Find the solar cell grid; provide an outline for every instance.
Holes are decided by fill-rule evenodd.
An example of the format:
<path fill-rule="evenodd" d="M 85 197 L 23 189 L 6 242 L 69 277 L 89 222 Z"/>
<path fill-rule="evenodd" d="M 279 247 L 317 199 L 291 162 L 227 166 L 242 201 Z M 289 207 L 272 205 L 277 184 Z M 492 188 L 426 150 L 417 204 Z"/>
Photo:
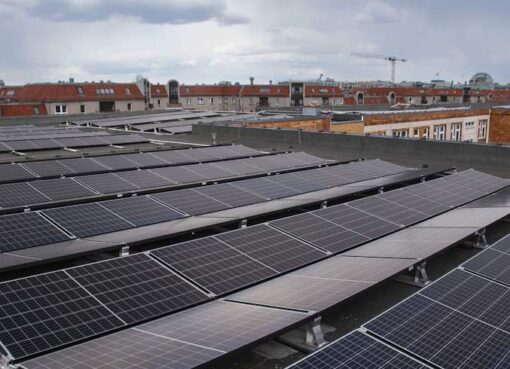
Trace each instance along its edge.
<path fill-rule="evenodd" d="M 220 241 L 212 237 L 207 237 L 170 246 L 152 251 L 151 253 L 170 266 L 206 289 L 218 295 L 232 291 L 267 278 L 277 274 L 277 272 Z"/>
<path fill-rule="evenodd" d="M 26 206 L 33 204 L 44 203 L 50 201 L 50 198 L 38 191 L 27 182 L 22 182 L 20 183 L 4 184 L 0 185 L 0 207 L 7 208 L 9 207 Z"/>
<path fill-rule="evenodd" d="M 429 368 L 406 355 L 371 337 L 358 331 L 353 332 L 333 342 L 324 348 L 319 350 L 295 364 L 288 367 L 287 369 L 315 369 L 363 368 L 406 369 L 422 369 Z"/>
<path fill-rule="evenodd" d="M 37 136 L 30 136 L 26 138 L 29 139 L 33 139 L 33 143 L 40 149 L 49 149 L 57 147 L 63 144 L 59 142 L 59 141 L 51 139 L 52 138 L 42 139 L 38 139 Z M 59 136 L 55 137 L 56 138 Z"/>
<path fill-rule="evenodd" d="M 243 180 L 232 183 L 235 186 L 241 189 L 255 194 L 262 197 L 269 199 L 277 199 L 291 196 L 300 194 L 300 192 L 289 187 L 277 184 L 265 178 L 255 178 L 253 179 Z"/>
<path fill-rule="evenodd" d="M 47 244 L 55 243 L 71 239 L 52 224 L 38 214 L 39 213 L 29 212 L 27 213 L 5 215 L 0 217 L 0 251 L 4 252 L 31 247 Z"/>
<path fill-rule="evenodd" d="M 101 172 L 108 171 L 108 169 L 92 160 L 91 158 L 72 158 L 70 159 L 61 159 L 57 161 L 62 164 L 71 169 L 76 173 L 83 174 L 81 173 Z"/>
<path fill-rule="evenodd" d="M 373 175 L 362 172 L 356 170 L 356 164 L 350 164 L 346 165 L 339 165 L 327 167 L 323 169 L 326 172 L 337 176 L 343 179 L 347 183 L 366 180 L 374 177 Z"/>
<path fill-rule="evenodd" d="M 437 180 L 432 181 L 426 182 L 406 187 L 402 189 L 403 191 L 415 194 L 433 201 L 439 202 L 449 206 L 459 206 L 465 204 L 470 200 L 454 192 L 446 191 L 442 189 L 437 188 L 434 184 Z"/>
<path fill-rule="evenodd" d="M 408 225 L 418 222 L 427 218 L 428 216 L 424 214 L 407 207 L 402 206 L 396 203 L 384 200 L 380 195 L 377 195 L 353 201 L 348 203 L 349 206 L 354 208 L 382 218 L 397 224 Z"/>
<path fill-rule="evenodd" d="M 430 216 L 436 215 L 443 212 L 450 210 L 450 207 L 438 202 L 433 201 L 423 197 L 398 189 L 381 194 L 379 197 L 383 199 L 415 210 Z"/>
<path fill-rule="evenodd" d="M 73 174 L 75 174 L 75 172 L 69 168 L 62 164 L 57 161 L 37 161 L 35 162 L 26 162 L 19 164 L 22 166 L 35 173 L 40 177 L 59 176 Z"/>
<path fill-rule="evenodd" d="M 415 295 L 408 299 L 366 324 L 365 327 L 372 332 L 430 362 L 443 368 L 497 368 L 499 364 L 504 363 L 510 352 L 510 334 L 454 310 L 420 295 Z"/>
<path fill-rule="evenodd" d="M 207 153 L 207 148 L 194 148 L 192 149 L 182 150 L 181 153 L 196 162 L 201 162 L 213 160 L 217 159 L 219 158 L 215 155 L 208 152 Z"/>
<path fill-rule="evenodd" d="M 481 191 L 453 182 L 445 179 L 446 178 L 442 178 L 436 180 L 427 182 L 427 184 L 432 186 L 437 189 L 457 194 L 465 198 L 469 201 L 476 199 L 485 195 L 485 193 Z"/>
<path fill-rule="evenodd" d="M 202 177 L 208 179 L 217 179 L 234 177 L 235 173 L 228 171 L 228 169 L 222 169 L 209 163 L 205 163 L 203 164 L 191 165 L 185 168 L 188 170 L 198 174 Z"/>
<path fill-rule="evenodd" d="M 480 191 L 487 193 L 491 193 L 509 185 L 508 180 L 504 179 L 484 173 L 476 171 L 471 169 L 471 170 L 464 171 L 454 175 L 444 177 L 445 180 L 460 184 L 474 189 Z"/>
<path fill-rule="evenodd" d="M 154 198 L 186 214 L 192 215 L 196 215 L 218 211 L 230 208 L 230 206 L 191 189 L 185 189 L 183 190 L 171 191 L 150 195 Z"/>
<path fill-rule="evenodd" d="M 82 139 L 84 137 L 79 137 L 81 138 L 55 138 L 53 141 L 58 145 L 64 147 L 82 147 L 87 146 L 87 142 Z M 56 145 L 52 146 L 55 147 Z"/>
<path fill-rule="evenodd" d="M 128 324 L 139 322 L 205 301 L 209 297 L 145 254 L 136 254 L 130 256 L 86 265 L 65 270 L 92 295 Z"/>
<path fill-rule="evenodd" d="M 314 215 L 318 216 L 369 238 L 377 238 L 397 230 L 401 228 L 401 226 L 391 222 L 350 207 L 345 205 L 338 205 L 319 210 L 313 212 Z"/>
<path fill-rule="evenodd" d="M 36 145 L 31 141 L 27 140 L 28 141 L 16 141 L 4 142 L 3 144 L 7 147 L 8 147 L 10 151 L 14 151 L 33 150 L 38 149 Z"/>
<path fill-rule="evenodd" d="M 160 337 L 133 329 L 128 329 L 77 345 L 24 362 L 23 365 L 28 369 L 138 369 L 142 368 L 147 369 L 191 369 L 210 361 L 224 354 L 223 352 Z"/>
<path fill-rule="evenodd" d="M 492 249 L 505 253 L 510 254 L 510 236 L 506 236 L 491 246 Z"/>
<path fill-rule="evenodd" d="M 124 155 L 110 155 L 106 156 L 99 156 L 92 159 L 102 165 L 114 170 L 129 169 L 137 169 L 138 165 L 124 157 Z"/>
<path fill-rule="evenodd" d="M 311 263 L 327 256 L 325 253 L 298 240 L 266 225 L 262 224 L 213 236 L 239 251 L 279 272 L 284 272 Z"/>
<path fill-rule="evenodd" d="M 493 249 L 487 249 L 474 257 L 463 264 L 463 267 L 468 270 L 483 276 L 507 285 L 510 286 L 510 255 L 498 251 Z"/>
<path fill-rule="evenodd" d="M 288 187 L 301 193 L 304 193 L 321 190 L 327 188 L 327 186 L 300 176 L 298 172 L 297 174 L 291 173 L 287 173 L 285 174 L 275 175 L 267 177 L 266 179 L 277 184 Z"/>
<path fill-rule="evenodd" d="M 420 294 L 481 321 L 510 333 L 510 288 L 490 281 L 467 272 L 460 270 L 455 270 L 419 292 Z"/>
<path fill-rule="evenodd" d="M 169 163 L 155 156 L 150 153 L 134 153 L 132 154 L 125 154 L 122 156 L 132 162 L 138 167 L 140 168 L 154 166 L 168 165 Z"/>
<path fill-rule="evenodd" d="M 335 253 L 348 249 L 370 240 L 369 238 L 349 230 L 339 225 L 330 222 L 325 219 L 315 216 L 310 213 L 305 213 L 271 222 L 269 224 L 282 230 L 283 231 L 323 249 Z"/>
<path fill-rule="evenodd" d="M 334 174 L 330 173 L 332 170 L 328 167 L 329 168 L 324 168 L 308 170 L 300 171 L 296 173 L 296 176 L 310 180 L 321 184 L 327 186 L 337 186 L 345 184 L 350 182 L 350 180 Z"/>
<path fill-rule="evenodd" d="M 172 164 L 176 164 L 191 163 L 197 161 L 192 158 L 183 154 L 182 151 L 186 151 L 184 150 L 167 150 L 169 151 L 154 152 L 151 154 L 161 159 L 162 160 Z"/>
<path fill-rule="evenodd" d="M 120 172 L 114 174 L 122 179 L 136 186 L 141 189 L 164 187 L 174 185 L 175 183 L 167 179 L 157 175 L 148 170 L 136 170 L 132 171 Z"/>
<path fill-rule="evenodd" d="M 86 175 L 75 178 L 75 180 L 94 190 L 99 193 L 106 194 L 120 193 L 139 189 L 137 186 L 121 178 L 113 173 L 103 173 L 105 174 Z"/>
<path fill-rule="evenodd" d="M 54 348 L 121 327 L 123 323 L 106 308 L 84 290 L 64 272 L 59 271 L 22 279 L 0 283 L 0 340 L 14 357 L 18 359 Z"/>
<path fill-rule="evenodd" d="M 215 162 L 210 164 L 213 166 L 219 168 L 224 171 L 229 171 L 238 175 L 248 175 L 262 172 L 260 169 L 250 165 L 243 159 L 239 160 L 231 160 L 227 162 Z"/>
<path fill-rule="evenodd" d="M 224 301 L 216 301 L 141 325 L 137 329 L 146 332 L 178 340 L 182 342 L 190 343 L 228 352 L 266 337 L 297 323 L 311 318 L 310 314 L 261 307 Z"/>
<path fill-rule="evenodd" d="M 44 210 L 42 213 L 66 230 L 77 237 L 81 238 L 99 234 L 108 233 L 135 227 L 134 225 L 101 206 L 97 203 L 89 203 Z"/>
<path fill-rule="evenodd" d="M 189 170 L 187 167 L 168 167 L 164 168 L 149 169 L 150 171 L 164 178 L 168 179 L 173 182 L 178 183 L 199 183 L 207 180 L 207 178 L 200 174 L 194 171 Z"/>
<path fill-rule="evenodd" d="M 141 226 L 178 219 L 183 217 L 183 215 L 176 211 L 146 196 L 137 196 L 127 198 L 105 201 L 98 203 L 103 207 L 118 215 L 124 219 L 132 223 L 137 226 Z"/>
<path fill-rule="evenodd" d="M 232 207 L 236 207 L 248 205 L 262 202 L 267 200 L 266 199 L 243 190 L 236 187 L 228 183 L 220 184 L 212 186 L 205 186 L 193 190 L 199 193 L 208 196 L 216 200 L 226 204 Z"/>
<path fill-rule="evenodd" d="M 70 178 L 61 178 L 57 179 L 52 179 L 33 181 L 29 184 L 35 188 L 53 201 L 82 198 L 97 195 L 97 194 Z"/>

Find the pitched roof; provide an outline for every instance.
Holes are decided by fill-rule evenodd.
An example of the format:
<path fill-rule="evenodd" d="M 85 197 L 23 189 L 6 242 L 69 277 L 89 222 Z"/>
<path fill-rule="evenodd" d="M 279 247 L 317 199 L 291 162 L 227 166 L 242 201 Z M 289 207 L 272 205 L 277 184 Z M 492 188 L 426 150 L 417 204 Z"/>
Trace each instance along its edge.
<path fill-rule="evenodd" d="M 13 101 L 26 102 L 42 102 L 85 101 L 110 100 L 134 100 L 145 99 L 136 84 L 132 83 L 42 83 L 40 84 L 30 84 L 22 86 L 11 87 L 7 86 L 0 91 L 0 98 L 4 99 L 9 98 Z M 14 95 L 8 96 L 8 90 L 15 90 Z"/>
<path fill-rule="evenodd" d="M 193 85 L 180 85 L 180 96 L 186 97 L 191 96 L 240 96 L 244 97 L 255 96 L 267 96 L 284 97 L 289 96 L 289 85 Z"/>
<path fill-rule="evenodd" d="M 43 115 L 47 115 L 46 108 L 44 104 L 2 104 L 0 107 L 0 117 L 22 117 Z"/>
<path fill-rule="evenodd" d="M 312 85 L 305 85 L 305 97 L 318 97 L 322 96 L 327 97 L 335 97 L 342 96 L 343 92 L 342 91 L 339 87 L 335 86 Z"/>
<path fill-rule="evenodd" d="M 151 87 L 151 97 L 168 97 L 168 94 L 164 85 L 160 85 L 158 84 L 156 85 L 152 84 Z"/>

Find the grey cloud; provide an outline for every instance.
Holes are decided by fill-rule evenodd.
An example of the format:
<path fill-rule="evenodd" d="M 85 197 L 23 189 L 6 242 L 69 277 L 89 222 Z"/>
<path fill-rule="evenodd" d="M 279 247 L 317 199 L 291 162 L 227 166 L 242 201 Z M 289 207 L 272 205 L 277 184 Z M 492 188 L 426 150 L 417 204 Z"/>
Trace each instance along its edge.
<path fill-rule="evenodd" d="M 17 7 L 24 10 L 31 16 L 52 21 L 69 22 L 90 22 L 106 20 L 115 17 L 131 17 L 141 22 L 151 24 L 184 24 L 215 20 L 222 25 L 229 25 L 247 22 L 247 18 L 227 13 L 225 3 L 221 1 L 189 0 L 190 1 L 168 0 L 91 0 L 87 1 L 67 0 L 29 0 L 13 3 L 9 0 L 0 0 L 0 4 Z"/>

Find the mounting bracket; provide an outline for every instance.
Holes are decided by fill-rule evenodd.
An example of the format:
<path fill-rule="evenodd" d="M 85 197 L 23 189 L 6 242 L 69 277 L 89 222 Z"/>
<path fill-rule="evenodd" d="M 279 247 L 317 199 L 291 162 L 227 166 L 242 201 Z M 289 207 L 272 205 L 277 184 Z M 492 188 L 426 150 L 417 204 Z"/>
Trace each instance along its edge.
<path fill-rule="evenodd" d="M 246 228 L 247 226 L 247 219 L 242 219 L 239 223 L 239 228 L 242 229 Z"/>
<path fill-rule="evenodd" d="M 395 278 L 397 281 L 415 286 L 421 287 L 425 287 L 431 282 L 428 276 L 426 268 L 426 261 L 421 261 L 423 262 L 413 266 L 409 271 L 414 272 L 414 276 L 412 275 L 401 275 Z"/>
<path fill-rule="evenodd" d="M 130 254 L 130 248 L 127 244 L 126 246 L 124 246 L 120 249 L 119 256 L 122 257 L 129 256 Z"/>
<path fill-rule="evenodd" d="M 321 316 L 316 316 L 314 320 L 307 325 L 306 330 L 306 336 L 305 340 L 306 344 L 312 347 L 319 348 L 327 344 L 322 331 L 321 322 Z"/>

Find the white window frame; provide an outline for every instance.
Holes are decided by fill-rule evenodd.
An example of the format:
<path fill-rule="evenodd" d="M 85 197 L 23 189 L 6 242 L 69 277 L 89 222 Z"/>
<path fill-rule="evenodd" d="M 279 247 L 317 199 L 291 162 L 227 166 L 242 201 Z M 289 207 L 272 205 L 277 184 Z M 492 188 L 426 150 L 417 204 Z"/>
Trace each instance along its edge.
<path fill-rule="evenodd" d="M 487 120 L 481 120 L 479 121 L 478 134 L 478 138 L 481 139 L 485 139 L 487 136 L 487 126 L 488 124 Z"/>
<path fill-rule="evenodd" d="M 434 140 L 445 140 L 446 136 L 446 126 L 444 125 L 435 125 L 434 128 L 433 132 L 433 136 Z"/>
<path fill-rule="evenodd" d="M 197 97 L 197 105 L 204 105 L 204 98 L 202 97 Z"/>
<path fill-rule="evenodd" d="M 65 104 L 56 104 L 55 107 L 54 112 L 55 110 L 55 115 L 67 115 L 68 113 L 67 109 L 67 105 Z"/>
<path fill-rule="evenodd" d="M 450 133 L 450 139 L 453 141 L 462 141 L 462 123 L 453 123 L 451 124 Z"/>

